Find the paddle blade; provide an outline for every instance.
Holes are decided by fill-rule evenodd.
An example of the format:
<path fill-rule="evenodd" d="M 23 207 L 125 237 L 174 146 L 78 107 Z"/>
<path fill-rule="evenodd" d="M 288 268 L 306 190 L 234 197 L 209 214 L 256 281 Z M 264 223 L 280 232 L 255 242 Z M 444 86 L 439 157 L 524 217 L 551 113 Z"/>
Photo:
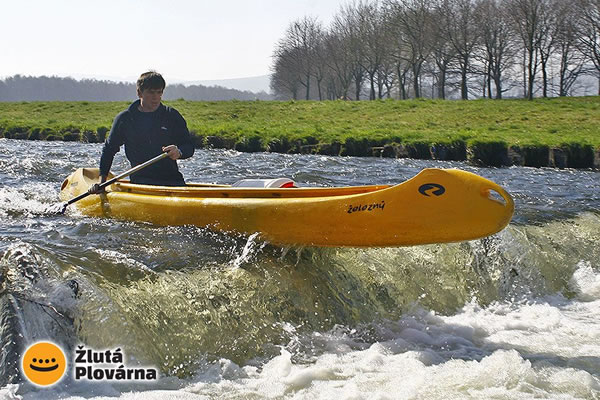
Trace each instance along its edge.
<path fill-rule="evenodd" d="M 67 208 L 68 204 L 67 202 L 65 202 L 61 203 L 55 204 L 46 208 L 45 213 L 50 214 L 54 214 L 61 215 L 65 213 Z"/>

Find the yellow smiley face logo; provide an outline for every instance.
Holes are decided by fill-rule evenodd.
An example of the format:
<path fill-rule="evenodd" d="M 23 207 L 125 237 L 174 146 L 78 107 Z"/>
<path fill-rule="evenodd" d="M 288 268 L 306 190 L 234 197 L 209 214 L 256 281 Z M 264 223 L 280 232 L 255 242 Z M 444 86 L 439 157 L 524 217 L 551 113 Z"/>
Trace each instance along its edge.
<path fill-rule="evenodd" d="M 60 347 L 50 342 L 39 342 L 30 346 L 26 351 L 22 359 L 22 370 L 27 379 L 33 383 L 40 386 L 47 386 L 52 385 L 59 381 L 63 376 L 66 370 L 66 358 L 64 353 Z"/>

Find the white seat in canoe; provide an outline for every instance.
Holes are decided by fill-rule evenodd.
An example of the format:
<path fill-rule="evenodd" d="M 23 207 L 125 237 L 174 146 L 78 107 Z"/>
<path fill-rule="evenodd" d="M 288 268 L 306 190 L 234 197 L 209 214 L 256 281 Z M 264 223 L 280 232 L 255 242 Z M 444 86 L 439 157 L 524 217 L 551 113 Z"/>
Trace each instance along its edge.
<path fill-rule="evenodd" d="M 290 179 L 286 178 L 276 178 L 274 179 L 246 179 L 240 180 L 231 185 L 234 187 L 260 188 L 293 188 L 297 187 L 294 181 Z"/>

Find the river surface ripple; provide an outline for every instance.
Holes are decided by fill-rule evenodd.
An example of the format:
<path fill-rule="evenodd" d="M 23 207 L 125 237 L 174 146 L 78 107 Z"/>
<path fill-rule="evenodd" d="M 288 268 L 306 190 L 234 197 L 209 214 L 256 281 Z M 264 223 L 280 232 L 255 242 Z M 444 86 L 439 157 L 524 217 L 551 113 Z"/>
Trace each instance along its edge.
<path fill-rule="evenodd" d="M 1 342 L 0 399 L 114 398 L 131 399 L 464 399 L 600 399 L 600 175 L 599 171 L 521 168 L 478 168 L 457 162 L 249 153 L 220 150 L 198 150 L 193 158 L 179 163 L 188 182 L 230 183 L 243 178 L 291 177 L 302 186 L 332 186 L 400 183 L 427 167 L 466 169 L 496 182 L 512 193 L 517 208 L 510 226 L 492 237 L 470 242 L 397 248 L 369 249 L 276 247 L 249 237 L 228 235 L 194 227 L 159 227 L 148 224 L 85 217 L 72 210 L 62 217 L 44 212 L 57 201 L 61 181 L 76 168 L 98 166 L 101 144 L 0 140 L 0 336 Z M 68 360 L 78 344 L 94 349 L 122 349 L 127 367 L 150 366 L 160 371 L 158 382 L 75 381 L 72 369 L 57 385 L 46 389 L 30 385 L 20 377 L 18 366 L 25 345 L 47 338 L 66 346 Z M 120 152 L 113 163 L 113 171 L 124 171 L 130 167 Z"/>

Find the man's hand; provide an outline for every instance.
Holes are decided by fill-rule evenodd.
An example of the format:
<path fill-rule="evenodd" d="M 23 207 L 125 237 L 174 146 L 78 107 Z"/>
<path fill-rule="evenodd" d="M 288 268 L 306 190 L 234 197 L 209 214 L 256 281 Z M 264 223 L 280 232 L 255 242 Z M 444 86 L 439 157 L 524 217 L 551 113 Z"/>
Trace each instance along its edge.
<path fill-rule="evenodd" d="M 104 188 L 100 188 L 100 184 L 99 183 L 95 183 L 88 189 L 88 193 L 93 194 L 99 194 L 104 192 Z"/>
<path fill-rule="evenodd" d="M 182 153 L 180 149 L 175 145 L 170 145 L 162 148 L 163 152 L 166 152 L 168 155 L 172 160 L 176 160 L 182 157 Z"/>
<path fill-rule="evenodd" d="M 100 183 L 96 183 L 91 186 L 88 190 L 88 193 L 93 194 L 99 194 L 104 192 L 105 191 L 104 188 L 100 188 L 100 185 L 105 182 L 106 182 L 107 178 L 106 176 L 101 176 L 101 180 Z"/>

